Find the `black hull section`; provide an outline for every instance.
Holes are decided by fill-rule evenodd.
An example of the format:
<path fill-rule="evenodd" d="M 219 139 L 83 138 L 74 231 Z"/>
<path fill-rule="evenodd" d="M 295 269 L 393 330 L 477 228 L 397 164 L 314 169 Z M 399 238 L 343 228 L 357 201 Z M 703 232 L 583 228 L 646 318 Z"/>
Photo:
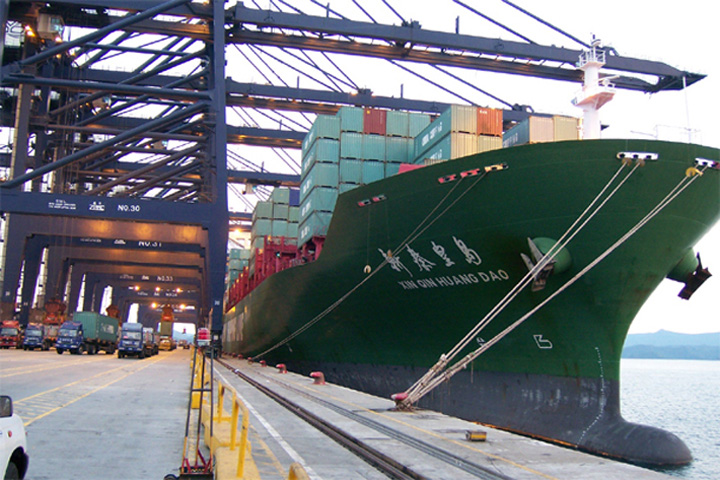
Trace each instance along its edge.
<path fill-rule="evenodd" d="M 591 378 L 570 378 L 558 376 L 467 371 L 456 374 L 449 382 L 439 387 L 420 402 L 419 407 L 438 411 L 450 415 L 593 453 L 643 465 L 683 465 L 693 460 L 690 450 L 676 435 L 658 428 L 627 422 L 620 414 L 618 382 Z M 305 363 L 292 369 L 304 374 L 318 370 L 324 373 L 327 381 L 386 398 L 407 388 L 427 370 L 400 366 L 352 365 Z"/>

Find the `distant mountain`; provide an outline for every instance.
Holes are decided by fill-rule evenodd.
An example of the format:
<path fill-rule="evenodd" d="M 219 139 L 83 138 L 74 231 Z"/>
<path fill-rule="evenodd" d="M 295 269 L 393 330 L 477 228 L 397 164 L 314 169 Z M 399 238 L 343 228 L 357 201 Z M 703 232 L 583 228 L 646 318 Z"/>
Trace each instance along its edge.
<path fill-rule="evenodd" d="M 622 354 L 622 358 L 678 359 L 689 359 L 720 360 L 720 333 L 692 334 L 677 333 L 661 330 L 655 333 L 647 334 L 631 334 L 627 336 Z"/>

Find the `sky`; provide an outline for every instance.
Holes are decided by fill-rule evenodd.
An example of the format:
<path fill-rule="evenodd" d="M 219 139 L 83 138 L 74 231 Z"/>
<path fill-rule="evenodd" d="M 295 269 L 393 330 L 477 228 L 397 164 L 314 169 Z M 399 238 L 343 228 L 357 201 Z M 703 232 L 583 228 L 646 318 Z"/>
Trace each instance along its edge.
<path fill-rule="evenodd" d="M 708 53 L 716 44 L 716 16 L 711 14 L 711 2 L 692 0 L 683 2 L 681 9 L 675 4 L 642 1 L 626 2 L 612 0 L 594 4 L 593 18 L 584 18 L 575 26 L 562 22 L 577 35 L 587 32 L 594 33 L 613 46 L 622 54 L 663 61 L 669 65 L 689 71 L 706 74 L 706 78 L 682 92 L 668 92 L 651 96 L 637 93 L 621 93 L 601 111 L 603 122 L 611 125 L 604 134 L 610 137 L 643 136 L 634 132 L 658 132 L 669 136 L 671 140 L 686 141 L 686 133 L 676 127 L 688 127 L 699 130 L 694 136 L 693 142 L 720 148 L 720 62 Z M 629 333 L 650 333 L 661 329 L 684 333 L 720 332 L 720 225 L 716 225 L 697 245 L 695 251 L 700 252 L 703 263 L 715 276 L 710 278 L 689 301 L 680 299 L 677 295 L 683 285 L 666 279 L 652 295 L 633 322 Z M 720 175 L 710 171 L 717 186 L 718 196 L 707 200 L 720 203 Z M 540 3 L 562 5 L 569 10 L 582 2 L 542 2 Z M 553 12 L 542 14 L 533 8 L 536 14 L 549 19 Z M 575 8 L 574 12 L 579 17 L 584 16 Z M 626 117 L 628 109 L 634 113 Z"/>
<path fill-rule="evenodd" d="M 684 91 L 652 94 L 619 90 L 613 101 L 601 109 L 601 122 L 609 127 L 603 131 L 603 138 L 654 138 L 692 142 L 720 148 L 720 63 L 712 49 L 716 44 L 717 15 L 710 14 L 712 5 L 709 0 L 687 0 L 681 5 L 660 2 L 607 0 L 600 2 L 580 2 L 576 0 L 513 0 L 514 3 L 587 43 L 595 36 L 616 49 L 620 55 L 664 62 L 674 67 L 709 76 Z M 720 225 L 716 225 L 696 246 L 706 267 L 715 273 L 688 302 L 677 297 L 683 285 L 666 279 L 646 303 L 630 328 L 630 333 L 650 333 L 662 329 L 685 333 L 720 332 Z M 569 103 L 580 85 L 484 72 L 464 72 L 463 77 L 508 102 L 531 105 L 538 112 L 581 116 L 580 111 Z M 420 99 L 459 103 L 463 102 L 380 60 L 333 56 L 339 66 L 362 87 L 371 88 L 375 94 Z M 422 3 L 415 0 L 387 0 L 405 20 L 418 20 L 424 29 L 453 32 L 459 16 L 459 33 L 494 38 L 517 39 L 450 0 Z M 528 18 L 500 0 L 464 0 L 467 4 L 489 15 L 540 44 L 580 48 L 576 43 Z M 439 77 L 432 67 L 415 64 L 412 68 L 426 76 L 441 81 L 451 89 L 483 106 L 503 108 L 503 105 L 464 86 Z M 361 5 L 381 23 L 398 24 L 398 18 L 379 0 L 365 0 Z M 355 20 L 369 20 L 350 0 L 336 0 L 330 3 L 332 8 Z M 307 13 L 322 14 L 309 0 L 296 0 L 293 4 Z M 296 82 L 306 88 L 320 88 L 310 80 L 299 77 Z M 718 186 L 718 196 L 707 201 L 720 202 L 720 174 L 710 172 Z M 246 73 L 244 81 L 265 82 L 263 77 Z M 288 77 L 295 83 L 297 73 L 287 72 Z M 228 123 L 238 120 L 229 115 Z M 227 71 L 234 72 L 231 62 Z M 322 58 L 313 53 L 320 63 Z"/>
<path fill-rule="evenodd" d="M 610 0 L 590 3 L 566 0 L 552 0 L 544 2 L 519 1 L 513 2 L 586 42 L 593 34 L 622 55 L 661 61 L 684 70 L 708 75 L 705 79 L 681 92 L 665 92 L 653 95 L 624 91 L 618 92 L 614 100 L 600 110 L 602 123 L 610 126 L 603 132 L 603 138 L 647 138 L 657 135 L 666 140 L 688 141 L 688 127 L 692 132 L 692 142 L 720 148 L 720 62 L 710 53 L 717 44 L 717 16 L 709 13 L 714 10 L 710 1 L 687 0 L 679 9 L 677 4 L 659 2 Z M 704 263 L 714 275 L 687 301 L 678 297 L 682 284 L 669 280 L 663 281 L 643 307 L 633 322 L 629 333 L 651 333 L 661 329 L 684 333 L 720 332 L 720 223 L 695 246 Z M 567 109 L 567 85 L 559 83 L 547 99 Z M 707 200 L 720 203 L 720 175 L 711 171 L 718 188 L 718 197 Z M 572 114 L 572 107 L 565 111 Z"/>

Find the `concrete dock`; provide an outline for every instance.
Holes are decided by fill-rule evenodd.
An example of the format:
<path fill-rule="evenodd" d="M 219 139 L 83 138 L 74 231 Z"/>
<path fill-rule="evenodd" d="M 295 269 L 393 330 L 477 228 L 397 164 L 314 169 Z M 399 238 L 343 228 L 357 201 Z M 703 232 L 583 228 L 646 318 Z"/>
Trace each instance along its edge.
<path fill-rule="evenodd" d="M 342 431 L 346 436 L 383 454 L 404 466 L 419 478 L 440 479 L 500 478 L 505 479 L 607 479 L 611 478 L 658 479 L 671 477 L 653 471 L 483 426 L 430 411 L 401 412 L 393 410 L 394 402 L 331 384 L 317 385 L 312 378 L 289 373 L 279 373 L 278 369 L 249 363 L 245 360 L 225 358 L 221 361 L 231 368 L 214 363 L 218 380 L 233 387 L 251 411 L 251 423 L 257 445 L 253 444 L 253 455 L 263 478 L 286 478 L 290 462 L 299 462 L 311 478 L 329 480 L 353 478 L 368 479 L 387 477 L 324 435 L 260 391 L 238 375 L 244 376 L 293 403 L 295 410 L 301 409 Z M 486 441 L 468 441 L 468 432 L 486 431 Z"/>
<path fill-rule="evenodd" d="M 236 426 L 237 446 L 214 456 L 214 479 L 278 480 L 307 478 L 315 480 L 410 478 L 419 479 L 669 479 L 667 475 L 467 422 L 429 411 L 397 412 L 391 399 L 379 398 L 332 384 L 318 385 L 311 378 L 225 356 L 214 362 L 214 402 L 225 389 L 223 411 L 232 412 L 231 398 L 237 391 L 237 398 L 247 410 L 249 452 L 242 477 L 236 476 L 242 426 Z M 0 351 L 0 391 L 11 395 L 28 431 L 30 462 L 28 480 L 92 478 L 136 480 L 178 478 L 184 452 L 195 452 L 184 444 L 191 394 L 191 350 L 178 350 L 142 360 L 118 358 L 114 355 L 58 355 L 53 352 Z M 214 435 L 229 437 L 230 414 L 213 423 Z M 191 421 L 188 438 L 202 438 L 200 451 L 208 459 L 210 444 Z M 467 441 L 467 432 L 486 431 L 486 441 Z M 191 409 L 190 417 L 201 416 L 202 409 Z M 268 394 L 279 395 L 282 400 L 273 400 Z M 293 464 L 299 471 L 290 476 Z"/>

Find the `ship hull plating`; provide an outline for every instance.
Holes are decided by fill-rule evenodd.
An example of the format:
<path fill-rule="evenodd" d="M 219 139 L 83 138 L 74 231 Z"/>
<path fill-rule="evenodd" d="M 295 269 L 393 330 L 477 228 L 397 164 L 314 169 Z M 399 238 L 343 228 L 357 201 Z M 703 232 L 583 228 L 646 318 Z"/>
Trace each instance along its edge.
<path fill-rule="evenodd" d="M 457 375 L 423 399 L 419 405 L 604 455 L 647 464 L 680 464 L 692 458 L 683 443 L 668 432 L 623 421 L 618 390 L 620 357 L 629 326 L 646 299 L 719 217 L 718 170 L 708 170 L 643 227 L 621 240 L 677 186 L 698 157 L 718 161 L 718 150 L 693 145 L 648 141 L 603 140 L 533 145 L 503 149 L 414 170 L 349 191 L 339 197 L 320 258 L 315 261 L 271 275 L 225 315 L 223 350 L 286 364 L 289 370 L 324 369 L 327 380 L 384 396 L 405 390 L 495 307 L 529 271 L 521 255 L 532 256 L 527 239 L 559 239 L 580 218 L 588 219 L 568 242 L 564 257 L 541 290 L 522 289 L 462 352 L 462 356 L 495 336 L 510 324 L 542 304 L 541 308 Z M 622 163 L 619 152 L 653 152 L 658 160 Z M 600 193 L 599 209 L 592 217 L 582 215 Z M 603 259 L 604 252 L 620 240 L 619 246 Z M 582 270 L 598 261 L 586 274 Z"/>

